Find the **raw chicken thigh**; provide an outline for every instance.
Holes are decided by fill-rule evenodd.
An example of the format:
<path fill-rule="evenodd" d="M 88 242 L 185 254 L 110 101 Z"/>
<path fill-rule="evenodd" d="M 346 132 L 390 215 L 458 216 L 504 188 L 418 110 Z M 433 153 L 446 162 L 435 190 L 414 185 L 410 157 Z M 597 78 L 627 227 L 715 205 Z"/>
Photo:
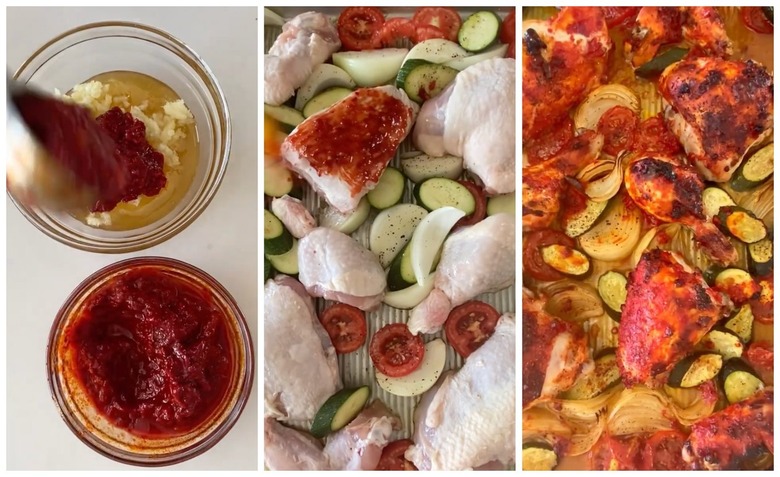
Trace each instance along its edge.
<path fill-rule="evenodd" d="M 316 65 L 324 63 L 341 45 L 336 27 L 324 13 L 308 12 L 297 16 L 283 26 L 283 32 L 276 40 L 265 57 L 264 68 L 264 103 L 272 105 L 280 105 L 293 96 L 296 89 L 303 85 Z"/>
<path fill-rule="evenodd" d="M 264 395 L 265 415 L 281 420 L 312 420 L 320 407 L 328 398 L 342 387 L 335 350 L 327 333 L 317 319 L 313 303 L 301 284 L 289 277 L 283 275 L 266 282 L 264 294 Z"/>
<path fill-rule="evenodd" d="M 349 236 L 332 229 L 319 227 L 300 240 L 298 252 L 299 270 L 299 279 L 311 296 L 323 298 L 351 305 L 364 310 L 375 309 L 383 299 L 386 287 L 386 276 L 376 255 Z"/>
<path fill-rule="evenodd" d="M 515 60 L 510 58 L 501 58 L 483 61 L 467 68 L 458 74 L 453 82 L 439 95 L 424 103 L 415 127 L 413 138 L 417 148 L 431 156 L 441 156 L 447 153 L 463 158 L 465 168 L 477 175 L 483 182 L 488 193 L 493 194 L 508 193 L 515 190 Z"/>
<path fill-rule="evenodd" d="M 319 441 L 310 435 L 284 426 L 272 418 L 266 418 L 264 425 L 264 456 L 265 466 L 270 470 L 325 470 L 329 468 L 328 458 L 323 452 L 323 446 Z"/>
<path fill-rule="evenodd" d="M 302 238 L 317 227 L 317 222 L 303 203 L 300 200 L 285 194 L 282 198 L 274 198 L 271 204 L 271 209 L 274 215 L 279 219 L 295 238 Z"/>
<path fill-rule="evenodd" d="M 435 273 L 434 288 L 428 297 L 413 310 L 408 325 L 412 334 L 425 333 L 434 333 L 439 330 L 446 320 L 449 313 L 453 308 L 483 293 L 498 291 L 511 285 L 515 278 L 515 216 L 502 213 L 491 216 L 480 222 L 455 233 L 445 241 L 440 261 Z"/>

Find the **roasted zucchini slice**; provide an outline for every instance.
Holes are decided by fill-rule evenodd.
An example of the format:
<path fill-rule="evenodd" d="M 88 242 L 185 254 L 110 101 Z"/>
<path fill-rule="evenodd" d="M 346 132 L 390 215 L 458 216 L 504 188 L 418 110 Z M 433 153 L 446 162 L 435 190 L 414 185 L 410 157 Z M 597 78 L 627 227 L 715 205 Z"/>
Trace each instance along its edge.
<path fill-rule="evenodd" d="M 712 186 L 704 189 L 702 199 L 703 207 L 703 211 L 707 219 L 710 220 L 716 215 L 717 215 L 721 207 L 728 206 L 736 206 L 736 203 L 726 191 L 718 187 Z"/>
<path fill-rule="evenodd" d="M 580 375 L 573 386 L 562 395 L 563 399 L 580 400 L 589 399 L 599 395 L 605 391 L 618 384 L 621 380 L 619 369 L 617 365 L 615 349 L 609 349 L 603 351 L 595 361 L 595 369 L 589 374 Z"/>
<path fill-rule="evenodd" d="M 750 304 L 744 304 L 731 315 L 725 322 L 724 327 L 739 336 L 743 343 L 751 341 L 754 318 Z"/>
<path fill-rule="evenodd" d="M 753 368 L 740 358 L 732 358 L 724 364 L 720 373 L 720 380 L 726 397 L 729 403 L 736 403 L 752 396 L 759 391 L 763 389 L 765 385 Z"/>
<path fill-rule="evenodd" d="M 644 78 L 649 78 L 660 75 L 666 68 L 672 64 L 682 60 L 687 54 L 689 50 L 685 48 L 674 46 L 654 57 L 653 59 L 637 68 L 635 71 L 636 76 Z"/>
<path fill-rule="evenodd" d="M 736 191 L 746 191 L 754 188 L 760 185 L 773 175 L 773 169 L 774 147 L 773 143 L 762 148 L 745 160 L 731 178 L 730 185 Z"/>
<path fill-rule="evenodd" d="M 556 244 L 546 246 L 541 249 L 542 260 L 551 267 L 560 272 L 566 275 L 578 277 L 583 277 L 588 274 L 591 268 L 590 261 L 585 254 L 573 248 L 564 245 Z"/>
<path fill-rule="evenodd" d="M 744 349 L 744 345 L 741 337 L 732 331 L 724 327 L 715 327 L 703 337 L 697 346 L 702 350 L 708 352 L 714 352 L 719 354 L 726 360 L 733 358 L 742 356 Z"/>
<path fill-rule="evenodd" d="M 713 221 L 722 231 L 747 244 L 755 243 L 760 241 L 767 237 L 767 226 L 751 212 L 743 208 L 735 206 L 726 206 L 720 208 L 718 214 L 714 216 Z"/>
<path fill-rule="evenodd" d="M 545 471 L 554 470 L 558 463 L 558 457 L 552 446 L 545 442 L 535 441 L 523 444 L 522 455 L 522 468 L 525 472 L 534 470 Z"/>
<path fill-rule="evenodd" d="M 773 240 L 768 237 L 756 242 L 748 245 L 748 260 L 750 272 L 758 276 L 766 276 L 773 272 Z"/>
<path fill-rule="evenodd" d="M 613 271 L 608 271 L 599 277 L 597 287 L 600 296 L 605 305 L 605 309 L 610 316 L 619 323 L 622 311 L 622 307 L 626 300 L 627 294 L 627 279 L 623 274 Z"/>
<path fill-rule="evenodd" d="M 727 268 L 718 272 L 713 283 L 714 288 L 727 294 L 733 300 L 735 304 L 740 305 L 745 303 L 760 296 L 761 289 L 759 285 L 747 271 L 737 268 Z"/>
<path fill-rule="evenodd" d="M 677 363 L 670 373 L 668 381 L 668 385 L 672 387 L 690 388 L 695 387 L 717 376 L 723 364 L 723 357 L 719 354 L 708 352 L 699 352 L 691 355 Z"/>
<path fill-rule="evenodd" d="M 585 233 L 593 227 L 606 209 L 609 202 L 605 201 L 598 202 L 587 198 L 585 208 L 579 212 L 563 219 L 563 228 L 567 236 L 575 238 Z"/>

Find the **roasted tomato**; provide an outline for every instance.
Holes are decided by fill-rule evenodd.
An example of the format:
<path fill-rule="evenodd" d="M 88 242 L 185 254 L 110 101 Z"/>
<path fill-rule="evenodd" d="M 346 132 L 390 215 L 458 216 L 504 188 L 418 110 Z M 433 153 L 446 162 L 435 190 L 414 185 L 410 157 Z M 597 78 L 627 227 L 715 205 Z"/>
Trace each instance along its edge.
<path fill-rule="evenodd" d="M 407 39 L 414 42 L 416 35 L 416 28 L 414 23 L 408 19 L 404 18 L 393 18 L 386 21 L 383 25 L 381 29 L 377 31 L 374 41 L 375 44 L 384 47 L 388 47 L 393 45 L 399 40 Z"/>
<path fill-rule="evenodd" d="M 386 21 L 381 10 L 375 7 L 348 7 L 343 10 L 338 19 L 337 28 L 343 49 L 348 50 L 363 50 L 372 49 L 377 47 L 376 41 L 378 37 L 377 35 Z"/>
<path fill-rule="evenodd" d="M 528 163 L 532 165 L 552 158 L 562 152 L 571 144 L 574 137 L 574 129 L 572 120 L 569 117 L 564 122 L 554 128 L 550 128 L 548 132 L 541 136 L 530 141 L 524 145 L 528 160 Z"/>
<path fill-rule="evenodd" d="M 613 28 L 622 24 L 628 24 L 633 23 L 637 15 L 641 9 L 641 7 L 602 7 L 602 11 L 608 28 Z"/>
<path fill-rule="evenodd" d="M 384 326 L 372 337 L 369 349 L 369 353 L 373 363 L 379 372 L 391 377 L 401 377 L 409 374 L 420 366 L 424 356 L 424 345 L 421 335 L 413 336 L 405 323 L 396 323 Z"/>
<path fill-rule="evenodd" d="M 414 444 L 412 440 L 408 439 L 403 439 L 391 442 L 383 449 L 379 462 L 375 470 L 391 470 L 412 471 L 419 470 L 410 461 L 406 460 L 404 456 L 405 452 L 410 446 Z"/>
<path fill-rule="evenodd" d="M 422 7 L 417 10 L 412 19 L 413 22 L 419 27 L 431 26 L 436 28 L 444 34 L 443 38 L 453 41 L 457 41 L 457 37 L 462 21 L 459 14 L 454 8 L 440 7 Z"/>
<path fill-rule="evenodd" d="M 319 319 L 329 336 L 338 354 L 346 354 L 357 350 L 362 347 L 366 339 L 367 333 L 367 328 L 364 313 L 359 309 L 349 305 L 338 303 L 324 310 L 320 315 Z"/>
<path fill-rule="evenodd" d="M 622 151 L 629 150 L 632 148 L 639 123 L 639 119 L 637 115 L 629 109 L 622 106 L 614 106 L 603 114 L 598 122 L 597 131 L 604 136 L 604 143 L 603 150 L 609 154 L 615 156 Z"/>
<path fill-rule="evenodd" d="M 758 33 L 765 34 L 769 34 L 773 33 L 773 24 L 767 17 L 764 12 L 764 7 L 740 7 L 740 13 L 743 21 L 747 28 Z"/>
<path fill-rule="evenodd" d="M 433 39 L 447 39 L 446 35 L 443 31 L 436 27 L 428 25 L 422 26 L 416 26 L 415 37 L 415 42 L 418 43 L 426 40 Z"/>
<path fill-rule="evenodd" d="M 745 356 L 748 362 L 758 374 L 764 383 L 769 384 L 773 383 L 773 343 L 764 341 L 759 341 L 750 344 L 745 352 Z"/>
<path fill-rule="evenodd" d="M 515 42 L 516 31 L 516 27 L 515 10 L 513 9 L 506 17 L 503 21 L 501 25 L 499 38 L 502 43 L 510 44 Z"/>
<path fill-rule="evenodd" d="M 455 227 L 473 225 L 481 221 L 486 217 L 487 201 L 484 191 L 481 187 L 470 181 L 462 180 L 457 181 L 468 189 L 474 197 L 475 201 L 475 210 L 469 215 L 462 218 L 456 223 Z"/>
<path fill-rule="evenodd" d="M 678 140 L 668 129 L 665 124 L 661 114 L 647 119 L 641 122 L 635 138 L 636 139 L 633 150 L 639 153 L 646 154 L 653 153 L 669 155 L 675 155 L 682 152 L 682 148 Z"/>
<path fill-rule="evenodd" d="M 774 289 L 773 274 L 759 278 L 758 283 L 761 288 L 761 291 L 758 298 L 750 300 L 751 309 L 756 320 L 757 321 L 764 324 L 773 324 L 774 310 Z"/>
<path fill-rule="evenodd" d="M 613 437 L 604 432 L 590 452 L 590 468 L 593 470 L 639 470 L 644 468 L 643 459 L 643 455 L 642 436 L 635 435 L 630 436 Z"/>
<path fill-rule="evenodd" d="M 679 431 L 673 430 L 656 431 L 646 441 L 643 452 L 644 456 L 642 464 L 645 470 L 686 470 L 689 468 L 683 459 L 682 454 L 683 446 L 686 440 L 686 435 Z"/>
<path fill-rule="evenodd" d="M 554 281 L 563 279 L 566 276 L 556 270 L 543 261 L 541 251 L 544 246 L 556 244 L 563 245 L 574 248 L 576 244 L 575 240 L 569 237 L 562 232 L 547 229 L 528 233 L 523 244 L 523 272 L 535 279 L 541 281 Z"/>
<path fill-rule="evenodd" d="M 465 358 L 478 349 L 494 332 L 500 315 L 498 311 L 487 303 L 474 300 L 462 304 L 452 310 L 449 315 L 445 324 L 445 333 L 448 341 L 459 355 Z"/>

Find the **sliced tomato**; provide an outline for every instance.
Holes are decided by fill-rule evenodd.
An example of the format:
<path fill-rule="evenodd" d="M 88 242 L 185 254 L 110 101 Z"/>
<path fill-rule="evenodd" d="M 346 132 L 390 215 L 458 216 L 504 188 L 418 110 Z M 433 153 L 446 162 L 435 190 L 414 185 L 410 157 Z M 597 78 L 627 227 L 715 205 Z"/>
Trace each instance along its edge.
<path fill-rule="evenodd" d="M 603 150 L 609 154 L 615 156 L 622 151 L 629 150 L 633 147 L 636 132 L 639 125 L 639 117 L 631 110 L 622 106 L 614 106 L 605 112 L 598 121 L 597 131 L 604 136 L 604 143 Z"/>
<path fill-rule="evenodd" d="M 470 214 L 460 219 L 455 225 L 455 227 L 473 225 L 483 220 L 486 216 L 487 201 L 484 190 L 473 182 L 464 180 L 459 180 L 458 182 L 467 188 L 475 198 L 475 210 Z"/>
<path fill-rule="evenodd" d="M 592 470 L 641 470 L 645 468 L 642 450 L 642 437 L 637 435 L 616 437 L 609 436 L 607 433 L 603 433 L 590 452 L 590 462 Z"/>
<path fill-rule="evenodd" d="M 444 7 L 423 7 L 416 10 L 412 20 L 418 27 L 422 27 L 431 26 L 436 28 L 444 34 L 443 38 L 453 41 L 457 40 L 458 32 L 462 23 L 459 13 L 454 8 Z"/>
<path fill-rule="evenodd" d="M 686 440 L 686 435 L 679 431 L 673 430 L 665 430 L 656 432 L 649 437 L 644 448 L 644 457 L 643 462 L 644 470 L 685 470 L 689 469 L 682 457 L 682 450 Z"/>
<path fill-rule="evenodd" d="M 457 353 L 466 358 L 484 344 L 487 339 L 494 333 L 500 315 L 498 311 L 490 305 L 480 301 L 472 300 L 458 306 L 451 311 L 445 323 L 445 332 L 447 340 Z"/>
<path fill-rule="evenodd" d="M 641 7 L 602 7 L 602 11 L 608 28 L 612 28 L 620 25 L 633 23 L 637 15 L 641 9 Z"/>
<path fill-rule="evenodd" d="M 516 58 L 516 48 L 514 40 L 511 44 L 510 42 L 505 58 Z"/>
<path fill-rule="evenodd" d="M 337 26 L 338 33 L 344 50 L 364 50 L 376 48 L 375 40 L 377 32 L 380 31 L 385 21 L 384 15 L 380 9 L 375 7 L 348 7 L 343 10 L 338 19 Z"/>
<path fill-rule="evenodd" d="M 554 281 L 563 279 L 566 276 L 556 270 L 543 261 L 541 253 L 541 248 L 548 245 L 557 244 L 575 248 L 575 240 L 569 237 L 562 232 L 546 229 L 526 234 L 523 245 L 523 272 L 535 279 L 541 281 Z"/>
<path fill-rule="evenodd" d="M 553 158 L 568 147 L 574 138 L 574 132 L 573 121 L 567 117 L 565 121 L 559 125 L 548 130 L 545 134 L 527 142 L 524 146 L 525 152 L 531 165 Z"/>
<path fill-rule="evenodd" d="M 424 26 L 416 26 L 415 35 L 415 42 L 418 43 L 426 40 L 438 38 L 439 39 L 448 39 L 443 31 L 436 27 L 428 25 Z"/>
<path fill-rule="evenodd" d="M 404 455 L 407 449 L 414 444 L 412 440 L 408 439 L 402 439 L 391 442 L 385 446 L 375 470 L 390 470 L 413 471 L 419 470 L 411 462 L 405 459 Z"/>
<path fill-rule="evenodd" d="M 515 42 L 516 34 L 516 27 L 515 10 L 513 9 L 505 18 L 502 22 L 499 35 L 500 42 L 507 44 L 511 44 Z"/>
<path fill-rule="evenodd" d="M 424 355 L 424 344 L 421 335 L 413 336 L 405 323 L 397 323 L 384 326 L 372 337 L 369 348 L 369 353 L 373 363 L 379 372 L 391 377 L 401 377 L 409 374 L 420 366 Z"/>
<path fill-rule="evenodd" d="M 346 304 L 337 303 L 324 310 L 320 315 L 319 319 L 329 336 L 338 354 L 345 354 L 353 352 L 362 347 L 365 342 L 367 335 L 367 331 L 366 320 L 363 312 L 359 309 Z"/>
<path fill-rule="evenodd" d="M 773 351 L 773 346 L 772 342 L 760 341 L 749 344 L 745 354 L 746 359 L 749 363 L 759 375 L 766 384 L 773 382 L 773 368 L 774 364 Z"/>
<path fill-rule="evenodd" d="M 416 26 L 411 20 L 404 18 L 393 18 L 386 21 L 383 25 L 381 29 L 376 32 L 377 37 L 374 40 L 376 45 L 383 47 L 393 46 L 399 40 L 407 39 L 414 42 L 416 35 Z"/>
<path fill-rule="evenodd" d="M 635 137 L 634 151 L 641 153 L 653 153 L 671 155 L 675 155 L 682 152 L 682 148 L 678 140 L 668 129 L 662 117 L 661 112 L 659 115 L 649 118 L 641 122 Z"/>
<path fill-rule="evenodd" d="M 773 23 L 769 21 L 769 20 L 764 13 L 762 7 L 740 7 L 740 12 L 742 20 L 746 26 L 746 27 L 755 32 L 762 34 L 769 34 L 773 33 Z"/>

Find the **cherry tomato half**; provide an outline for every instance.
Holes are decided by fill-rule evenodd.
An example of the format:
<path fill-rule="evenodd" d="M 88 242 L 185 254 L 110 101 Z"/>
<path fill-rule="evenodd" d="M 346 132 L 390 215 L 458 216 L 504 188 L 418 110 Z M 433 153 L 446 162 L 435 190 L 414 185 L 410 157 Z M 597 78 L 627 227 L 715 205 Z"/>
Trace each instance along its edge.
<path fill-rule="evenodd" d="M 362 347 L 365 342 L 367 335 L 367 328 L 364 313 L 359 309 L 346 304 L 337 303 L 324 310 L 320 315 L 319 319 L 329 336 L 338 354 L 345 354 L 353 352 Z"/>
<path fill-rule="evenodd" d="M 473 182 L 464 180 L 459 180 L 458 182 L 469 190 L 475 199 L 475 210 L 470 214 L 460 219 L 455 225 L 455 227 L 473 225 L 483 220 L 486 216 L 487 199 L 486 199 L 485 194 L 482 188 Z"/>
<path fill-rule="evenodd" d="M 615 156 L 622 151 L 632 149 L 636 132 L 639 125 L 639 117 L 631 110 L 622 106 L 614 106 L 605 112 L 598 121 L 597 131 L 604 136 L 604 143 L 603 150 L 610 155 Z"/>
<path fill-rule="evenodd" d="M 446 35 L 443 31 L 436 27 L 429 25 L 422 26 L 416 26 L 415 33 L 415 42 L 418 43 L 426 40 L 433 39 L 447 39 Z"/>
<path fill-rule="evenodd" d="M 515 42 L 516 34 L 516 27 L 515 10 L 512 10 L 506 17 L 503 21 L 501 25 L 500 31 L 499 38 L 501 42 L 506 44 L 510 44 Z"/>
<path fill-rule="evenodd" d="M 466 358 L 484 344 L 494 332 L 500 316 L 499 312 L 489 304 L 479 301 L 473 300 L 462 304 L 452 310 L 445 323 L 445 333 L 448 341 L 459 355 Z"/>
<path fill-rule="evenodd" d="M 375 470 L 395 470 L 410 471 L 419 470 L 411 462 L 405 459 L 404 454 L 407 449 L 414 444 L 412 440 L 408 439 L 402 439 L 396 441 L 390 442 L 383 450 L 379 461 Z"/>
<path fill-rule="evenodd" d="M 764 12 L 762 7 L 740 7 L 740 13 L 743 21 L 747 28 L 757 33 L 764 34 L 769 34 L 773 33 L 773 23 L 769 21 Z"/>
<path fill-rule="evenodd" d="M 408 19 L 404 18 L 394 18 L 386 21 L 383 25 L 381 29 L 377 31 L 375 39 L 375 45 L 383 47 L 389 47 L 394 45 L 397 40 L 407 39 L 414 42 L 416 35 L 416 28 L 414 23 Z"/>
<path fill-rule="evenodd" d="M 459 14 L 454 8 L 442 7 L 422 7 L 417 10 L 412 19 L 413 23 L 418 27 L 432 26 L 438 29 L 444 34 L 443 38 L 453 41 L 457 41 L 457 37 L 462 21 Z"/>
<path fill-rule="evenodd" d="M 421 335 L 413 336 L 405 323 L 394 323 L 383 327 L 372 337 L 369 348 L 369 354 L 376 369 L 383 374 L 392 377 L 400 377 L 408 375 L 420 366 L 424 355 L 424 344 Z"/>
<path fill-rule="evenodd" d="M 379 31 L 385 22 L 384 16 L 381 10 L 375 7 L 348 7 L 343 10 L 338 19 L 337 28 L 343 49 L 348 50 L 363 50 L 372 49 L 376 47 L 374 35 Z"/>

